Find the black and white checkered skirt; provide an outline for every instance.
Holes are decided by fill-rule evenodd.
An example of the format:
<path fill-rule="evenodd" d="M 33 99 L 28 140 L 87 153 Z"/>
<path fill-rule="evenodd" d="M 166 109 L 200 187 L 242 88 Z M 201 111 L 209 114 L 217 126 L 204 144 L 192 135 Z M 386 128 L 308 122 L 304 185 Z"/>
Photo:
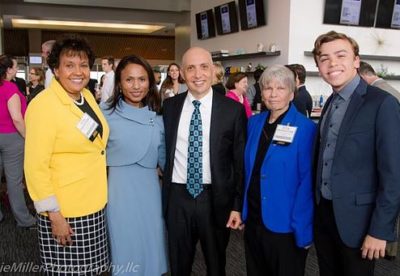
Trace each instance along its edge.
<path fill-rule="evenodd" d="M 107 237 L 104 209 L 96 213 L 81 217 L 75 218 L 66 218 L 74 232 L 72 236 L 73 245 L 63 246 L 59 245 L 52 235 L 51 223 L 48 216 L 38 215 L 38 227 L 40 254 L 43 272 L 48 275 L 97 275 L 107 270 L 109 265 L 109 261 Z"/>

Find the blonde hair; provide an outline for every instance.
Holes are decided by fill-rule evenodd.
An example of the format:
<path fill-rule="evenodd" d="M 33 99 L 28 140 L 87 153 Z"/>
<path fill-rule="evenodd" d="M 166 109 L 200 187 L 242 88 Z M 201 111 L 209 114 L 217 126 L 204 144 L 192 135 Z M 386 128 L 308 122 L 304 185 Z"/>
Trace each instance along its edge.
<path fill-rule="evenodd" d="M 36 75 L 39 76 L 39 84 L 44 85 L 45 74 L 43 69 L 39 67 L 32 67 L 31 70 L 34 70 Z"/>
<path fill-rule="evenodd" d="M 216 83 L 223 83 L 225 71 L 224 67 L 222 66 L 220 62 L 214 62 L 213 64 L 215 69 L 214 73 L 216 81 Z"/>

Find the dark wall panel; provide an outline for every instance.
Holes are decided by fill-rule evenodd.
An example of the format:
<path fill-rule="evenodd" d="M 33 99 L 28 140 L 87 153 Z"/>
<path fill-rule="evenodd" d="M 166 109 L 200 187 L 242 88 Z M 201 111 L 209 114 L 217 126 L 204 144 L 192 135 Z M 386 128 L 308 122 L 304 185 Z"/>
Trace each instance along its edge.
<path fill-rule="evenodd" d="M 148 59 L 171 60 L 175 60 L 175 37 L 159 36 L 151 36 L 124 34 L 90 33 L 81 32 L 80 35 L 86 37 L 90 43 L 95 53 L 96 57 L 101 57 L 107 55 L 111 55 L 116 58 L 120 58 L 126 55 L 132 54 L 136 54 Z M 4 49 L 5 53 L 17 56 L 28 56 L 29 52 L 29 41 L 28 30 L 24 29 L 4 29 Z M 62 31 L 52 31 L 42 30 L 42 42 L 53 39 L 56 39 L 66 33 Z"/>
<path fill-rule="evenodd" d="M 133 54 L 139 55 L 147 59 L 174 59 L 175 47 L 175 37 L 150 36 L 146 36 L 123 34 L 88 33 L 80 33 L 80 35 L 86 37 L 90 43 L 95 53 L 96 57 L 100 57 L 108 55 L 112 55 L 116 58 L 120 58 L 126 55 Z M 52 39 L 56 39 L 66 33 L 65 32 L 53 31 L 42 31 L 42 41 L 46 41 Z"/>
<path fill-rule="evenodd" d="M 24 29 L 4 29 L 4 43 L 3 41 L 4 47 L 4 53 L 16 56 L 27 56 L 29 51 L 29 44 L 28 31 Z"/>

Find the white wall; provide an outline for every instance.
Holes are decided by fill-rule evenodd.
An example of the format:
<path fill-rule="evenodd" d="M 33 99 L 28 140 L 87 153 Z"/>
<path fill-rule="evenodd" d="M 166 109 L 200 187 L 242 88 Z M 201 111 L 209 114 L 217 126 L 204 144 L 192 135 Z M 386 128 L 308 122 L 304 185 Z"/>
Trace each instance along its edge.
<path fill-rule="evenodd" d="M 289 12 L 290 0 L 264 0 L 265 5 L 268 5 L 267 10 L 267 25 L 256 29 L 241 31 L 239 25 L 239 32 L 216 37 L 205 40 L 198 40 L 196 29 L 195 14 L 209 9 L 213 9 L 216 6 L 229 2 L 229 0 L 219 0 L 197 1 L 191 0 L 191 46 L 199 46 L 211 51 L 223 49 L 229 50 L 231 53 L 235 53 L 237 49 L 244 49 L 246 53 L 252 53 L 257 52 L 257 43 L 261 43 L 265 45 L 266 51 L 271 44 L 276 44 L 278 50 L 281 50 L 281 56 L 275 57 L 268 57 L 260 59 L 243 60 L 228 62 L 224 62 L 224 66 L 246 66 L 250 60 L 255 67 L 259 62 L 266 65 L 274 63 L 286 63 L 288 58 L 289 26 L 290 21 Z"/>
<path fill-rule="evenodd" d="M 313 57 L 305 56 L 303 51 L 312 51 L 315 39 L 321 34 L 333 30 L 347 34 L 356 40 L 360 46 L 360 55 L 367 55 L 400 56 L 400 31 L 396 30 L 362 27 L 357 27 L 334 25 L 322 24 L 324 8 L 324 1 L 320 0 L 311 0 L 297 1 L 295 0 L 290 2 L 290 21 L 289 54 L 288 63 L 299 63 L 304 65 L 308 71 L 318 71 L 314 62 Z M 311 93 L 317 95 L 328 95 L 331 91 L 330 87 L 318 77 L 307 77 L 306 84 Z M 383 65 L 388 68 L 388 71 L 396 75 L 400 75 L 400 61 L 394 61 L 365 60 L 369 63 L 377 70 Z M 392 85 L 400 91 L 400 81 L 388 81 Z"/>
<path fill-rule="evenodd" d="M 233 53 L 239 48 L 243 48 L 247 53 L 256 52 L 256 45 L 260 42 L 267 46 L 275 42 L 281 52 L 281 56 L 256 59 L 224 62 L 224 66 L 245 66 L 251 61 L 254 67 L 259 63 L 267 65 L 278 63 L 284 64 L 293 63 L 299 63 L 304 65 L 308 71 L 318 71 L 312 57 L 304 55 L 304 51 L 312 51 L 315 39 L 321 34 L 332 30 L 345 33 L 355 39 L 360 44 L 360 54 L 369 55 L 400 56 L 400 31 L 396 30 L 360 27 L 343 26 L 322 24 L 323 20 L 324 0 L 264 0 L 264 4 L 268 5 L 267 20 L 267 26 L 251 30 L 226 35 L 204 40 L 197 40 L 195 14 L 227 2 L 230 0 L 219 0 L 197 1 L 192 0 L 191 5 L 191 46 L 200 46 L 212 51 L 222 49 L 226 49 Z M 332 89 L 319 77 L 307 76 L 306 84 L 311 93 L 315 95 L 329 95 Z M 400 61 L 393 61 L 367 60 L 377 71 L 382 65 L 388 69 L 389 73 L 400 75 Z M 392 85 L 400 91 L 400 81 L 388 81 Z"/>

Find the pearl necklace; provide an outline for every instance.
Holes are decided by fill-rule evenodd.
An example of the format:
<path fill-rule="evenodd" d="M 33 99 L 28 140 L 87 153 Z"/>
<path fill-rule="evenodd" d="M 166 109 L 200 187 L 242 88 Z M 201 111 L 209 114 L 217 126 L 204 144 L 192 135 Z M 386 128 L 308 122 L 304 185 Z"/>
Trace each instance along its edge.
<path fill-rule="evenodd" d="M 81 92 L 80 93 L 80 100 L 79 101 L 73 100 L 76 105 L 81 106 L 84 104 L 84 98 Z"/>

